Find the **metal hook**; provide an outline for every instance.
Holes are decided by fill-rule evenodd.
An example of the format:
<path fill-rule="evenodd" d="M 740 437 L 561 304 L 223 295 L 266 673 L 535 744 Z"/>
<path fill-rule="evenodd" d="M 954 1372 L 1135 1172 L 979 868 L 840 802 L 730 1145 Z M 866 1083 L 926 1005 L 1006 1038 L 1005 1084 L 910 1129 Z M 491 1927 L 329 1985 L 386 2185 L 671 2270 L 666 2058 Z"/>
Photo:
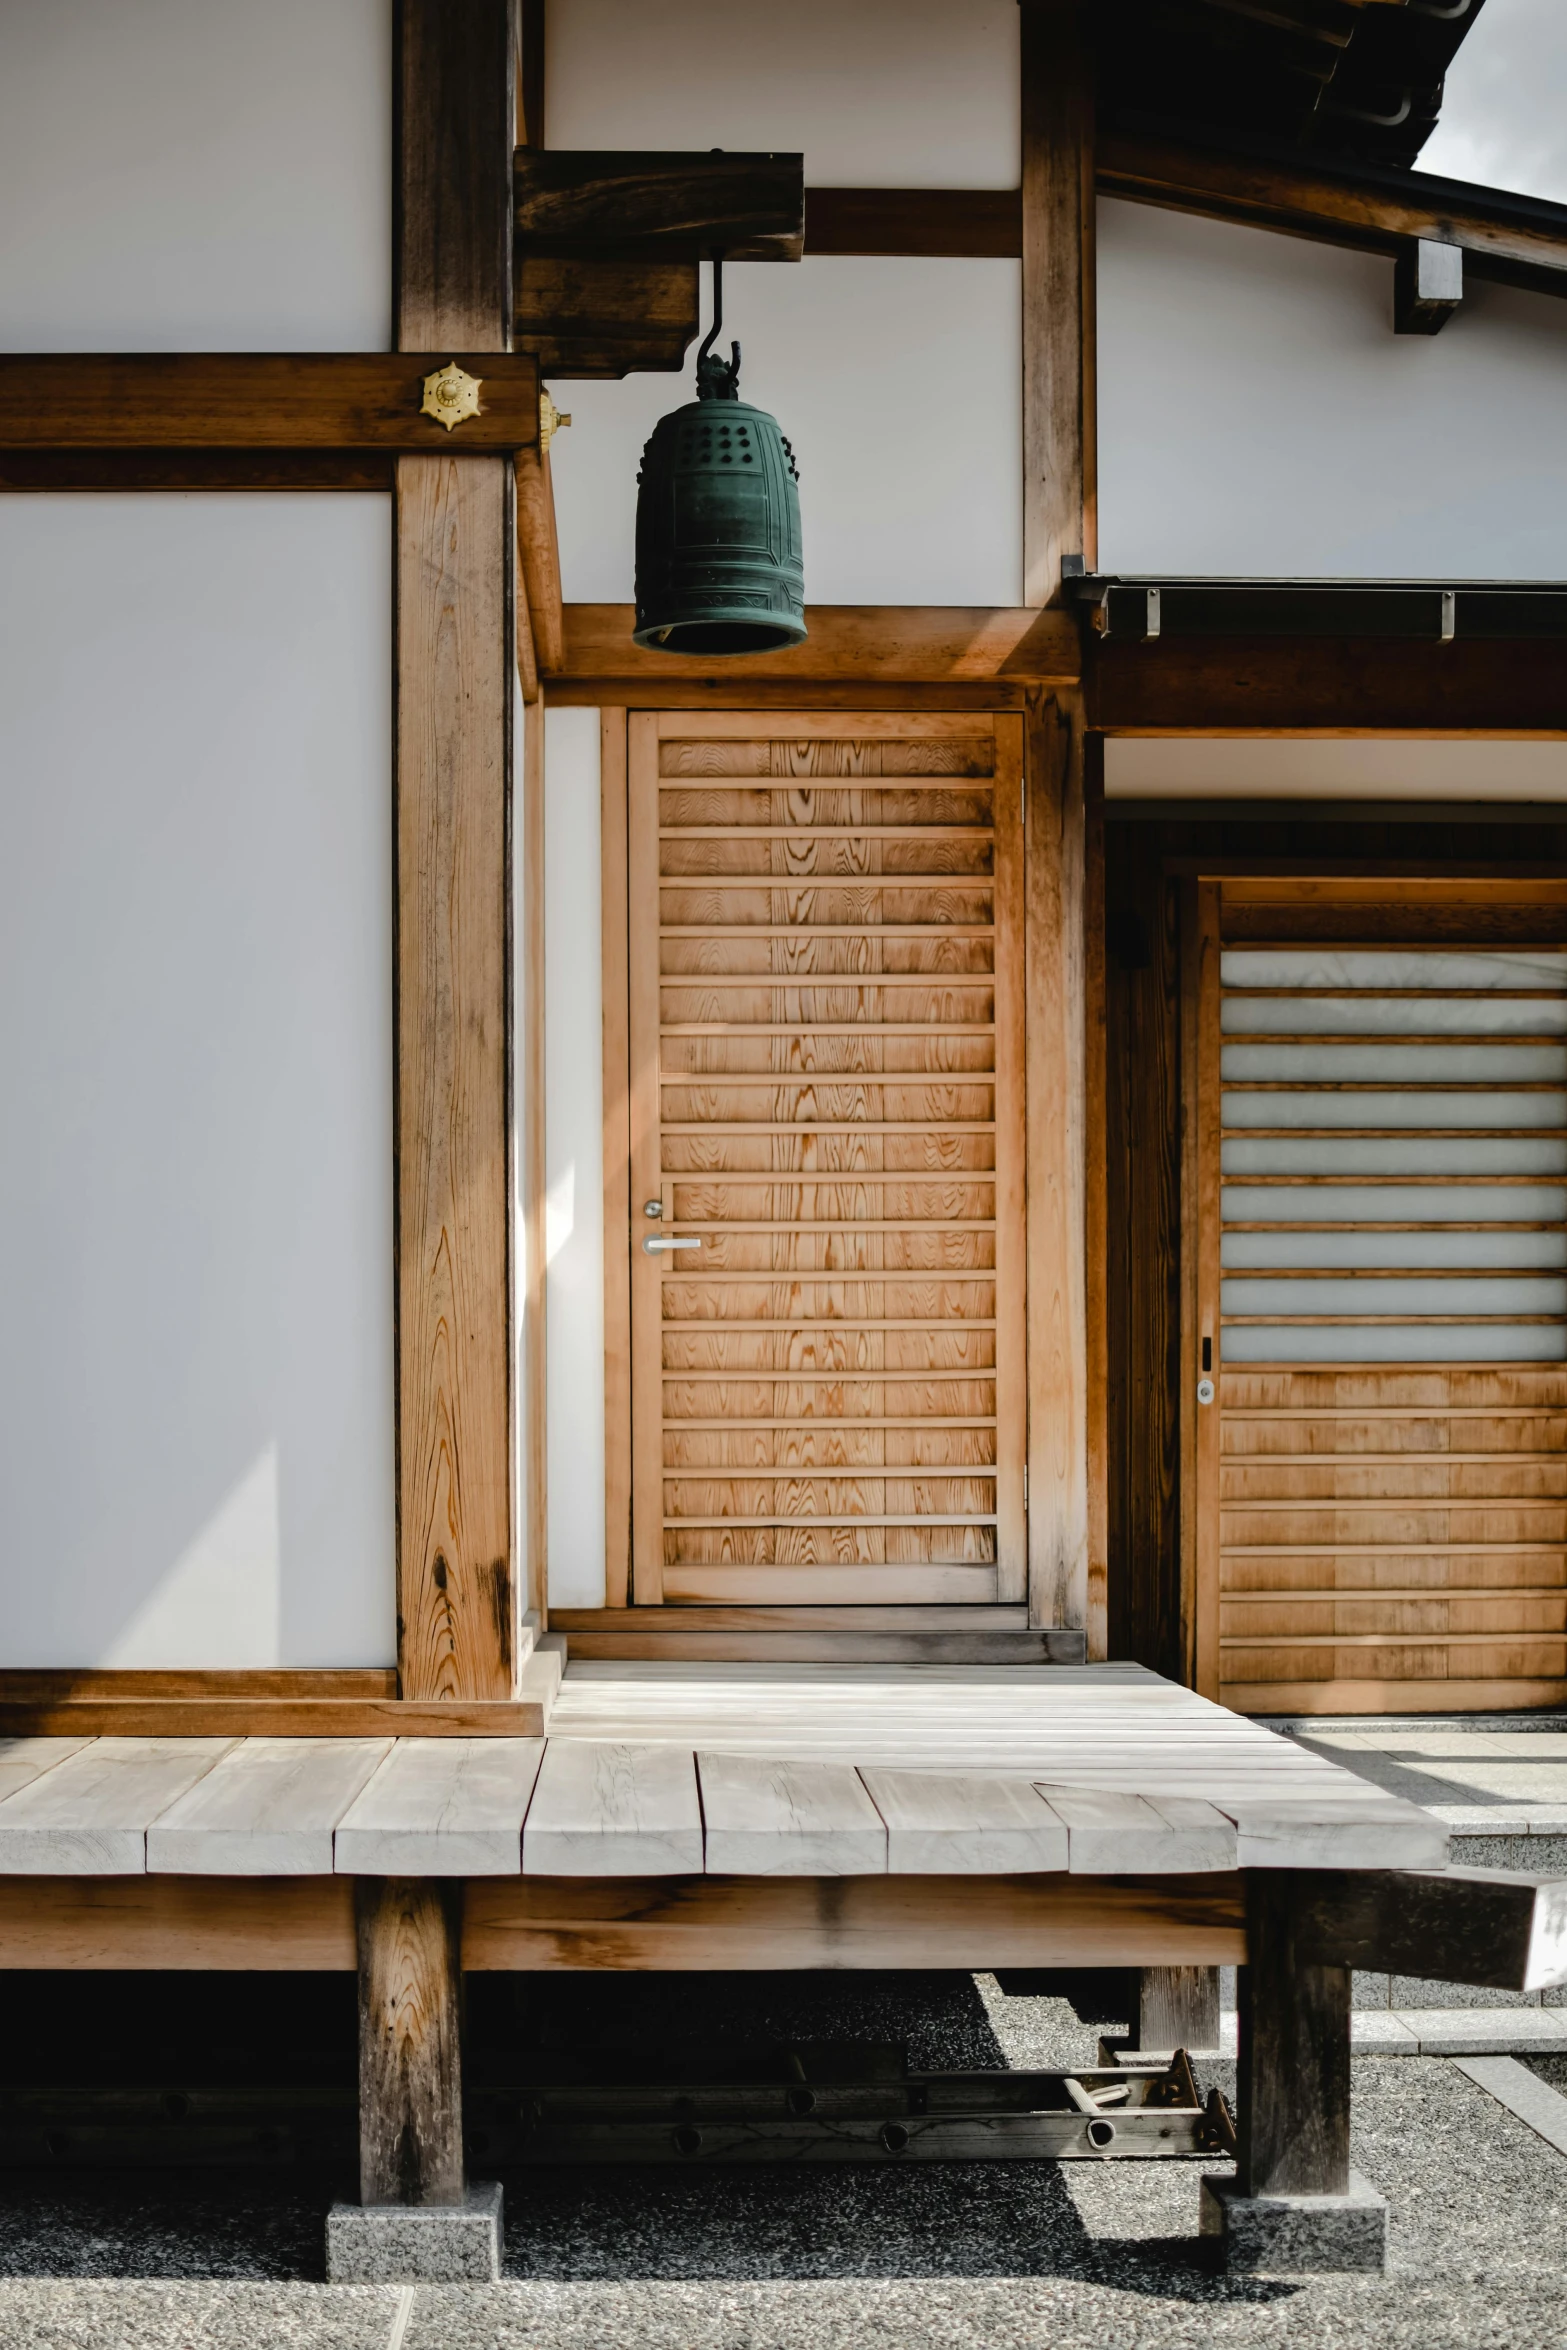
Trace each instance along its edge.
<path fill-rule="evenodd" d="M 710 256 L 713 276 L 713 322 L 698 351 L 697 372 L 699 396 L 736 397 L 741 360 L 740 345 L 732 340 L 730 361 L 714 360 L 709 363 L 709 354 L 722 328 L 723 318 L 722 270 L 724 257 L 722 249 L 714 249 Z M 704 390 L 704 375 L 712 385 L 713 391 Z"/>

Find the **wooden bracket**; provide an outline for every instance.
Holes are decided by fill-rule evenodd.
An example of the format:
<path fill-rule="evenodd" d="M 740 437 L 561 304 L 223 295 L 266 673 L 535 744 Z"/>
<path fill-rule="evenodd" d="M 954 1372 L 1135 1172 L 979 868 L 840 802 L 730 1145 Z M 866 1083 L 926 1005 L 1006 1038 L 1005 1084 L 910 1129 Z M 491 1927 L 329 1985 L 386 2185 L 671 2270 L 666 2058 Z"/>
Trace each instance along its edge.
<path fill-rule="evenodd" d="M 1463 300 L 1464 256 L 1461 246 L 1419 237 L 1402 247 L 1396 256 L 1394 272 L 1394 331 L 1400 334 L 1436 335 Z"/>

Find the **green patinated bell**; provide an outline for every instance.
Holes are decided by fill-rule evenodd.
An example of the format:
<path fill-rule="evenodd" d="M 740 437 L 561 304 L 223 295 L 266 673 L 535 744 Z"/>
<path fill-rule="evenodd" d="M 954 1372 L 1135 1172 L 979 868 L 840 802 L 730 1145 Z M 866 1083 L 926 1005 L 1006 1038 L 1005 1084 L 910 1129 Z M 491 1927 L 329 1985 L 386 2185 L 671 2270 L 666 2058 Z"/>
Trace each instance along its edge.
<path fill-rule="evenodd" d="M 780 648 L 804 640 L 803 560 L 794 454 L 773 417 L 738 400 L 739 344 L 730 362 L 704 355 L 698 361 L 698 399 L 661 419 L 644 450 L 637 511 L 635 643 L 648 648 L 695 654 L 732 654 Z"/>

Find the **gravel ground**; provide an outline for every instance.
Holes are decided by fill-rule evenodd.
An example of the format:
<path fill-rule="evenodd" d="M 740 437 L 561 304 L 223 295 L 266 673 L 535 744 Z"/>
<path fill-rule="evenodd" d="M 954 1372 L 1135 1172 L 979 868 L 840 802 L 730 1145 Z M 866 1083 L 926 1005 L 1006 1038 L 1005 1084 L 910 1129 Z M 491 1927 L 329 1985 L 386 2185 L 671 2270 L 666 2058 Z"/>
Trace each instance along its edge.
<path fill-rule="evenodd" d="M 1010 2164 L 728 2172 L 563 2172 L 507 2179 L 506 2283 L 494 2288 L 330 2288 L 319 2283 L 326 2182 L 290 2178 L 69 2176 L 0 2187 L 0 2347 L 15 2350 L 509 2350 L 913 2350 L 1355 2350 L 1567 2350 L 1567 2160 L 1441 2059 L 1356 2061 L 1356 2162 L 1393 2203 L 1392 2267 L 1384 2278 L 1225 2281 L 1201 2267 L 1195 2231 L 1199 2164 Z M 694 2010 L 690 1986 L 673 1979 L 656 1989 L 666 2028 L 698 2015 L 708 2033 L 906 2039 L 915 2065 L 1081 2062 L 1093 2055 L 1105 2000 L 1007 1996 L 991 1978 L 707 1980 Z M 544 2034 L 589 2029 L 611 2046 L 653 2016 L 617 1988 L 612 2003 L 575 1989 L 544 2020 Z"/>

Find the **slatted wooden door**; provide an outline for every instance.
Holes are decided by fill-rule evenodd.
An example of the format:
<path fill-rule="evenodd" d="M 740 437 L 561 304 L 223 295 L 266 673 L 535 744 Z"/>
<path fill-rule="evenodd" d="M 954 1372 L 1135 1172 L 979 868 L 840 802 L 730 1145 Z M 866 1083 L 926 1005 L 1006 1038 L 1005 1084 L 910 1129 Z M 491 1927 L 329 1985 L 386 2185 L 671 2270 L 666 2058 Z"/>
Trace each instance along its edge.
<path fill-rule="evenodd" d="M 1242 1711 L 1263 1712 L 1494 1708 L 1567 1699 L 1567 888 L 1406 883 L 1235 883 L 1210 886 L 1202 1053 L 1206 1066 L 1206 1313 L 1221 1342 L 1217 1407 L 1200 1413 L 1219 1694 Z"/>
<path fill-rule="evenodd" d="M 1025 1597 L 1021 723 L 1007 716 L 679 713 L 633 715 L 629 735 L 628 864 L 631 1101 L 633 1586 L 636 1602 L 872 1604 L 1020 1601 Z"/>

